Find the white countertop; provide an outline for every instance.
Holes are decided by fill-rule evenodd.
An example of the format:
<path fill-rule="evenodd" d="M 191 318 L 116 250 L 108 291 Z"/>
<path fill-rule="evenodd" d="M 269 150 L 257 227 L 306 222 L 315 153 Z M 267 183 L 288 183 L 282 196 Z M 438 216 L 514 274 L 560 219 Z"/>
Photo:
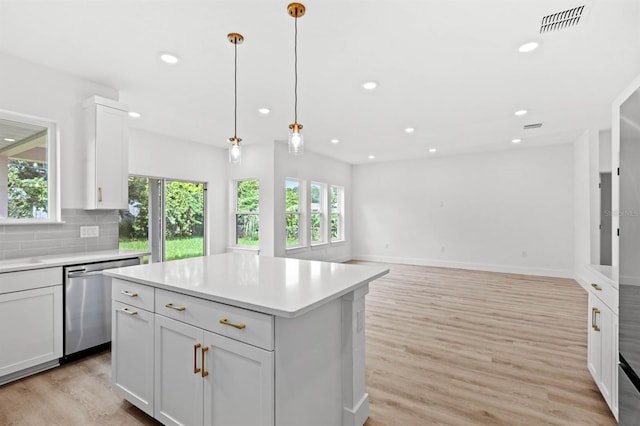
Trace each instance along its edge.
<path fill-rule="evenodd" d="M 390 270 L 380 267 L 375 267 L 271 257 L 237 253 L 224 254 L 143 265 L 139 265 L 105 271 L 105 275 L 148 285 L 273 315 L 292 318 L 298 316 L 334 299 L 338 298 L 373 280 L 387 274 Z"/>
<path fill-rule="evenodd" d="M 0 273 L 12 272 L 26 270 L 79 264 L 104 261 L 109 260 L 116 260 L 144 256 L 150 253 L 116 249 L 112 250 L 95 251 L 80 253 L 71 253 L 67 254 L 42 256 L 26 258 L 22 258 L 0 261 Z"/>
<path fill-rule="evenodd" d="M 615 288 L 618 288 L 618 277 L 615 276 L 615 272 L 612 266 L 608 265 L 602 265 L 590 264 L 587 266 L 606 280 Z"/>

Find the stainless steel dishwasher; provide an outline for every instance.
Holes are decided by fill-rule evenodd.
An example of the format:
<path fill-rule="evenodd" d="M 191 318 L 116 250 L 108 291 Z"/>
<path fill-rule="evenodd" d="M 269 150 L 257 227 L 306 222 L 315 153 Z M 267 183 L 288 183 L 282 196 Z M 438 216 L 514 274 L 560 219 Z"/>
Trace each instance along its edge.
<path fill-rule="evenodd" d="M 102 271 L 106 269 L 116 268 L 140 264 L 140 258 L 122 260 L 70 266 L 64 268 L 65 283 L 64 300 L 64 360 L 73 354 L 82 355 L 78 353 L 97 347 L 106 346 L 111 340 L 111 280 L 103 278 Z"/>

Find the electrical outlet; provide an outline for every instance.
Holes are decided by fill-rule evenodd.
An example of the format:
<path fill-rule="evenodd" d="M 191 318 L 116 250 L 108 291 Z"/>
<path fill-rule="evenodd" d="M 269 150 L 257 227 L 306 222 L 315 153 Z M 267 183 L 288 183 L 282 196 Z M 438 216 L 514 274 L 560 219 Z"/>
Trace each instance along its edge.
<path fill-rule="evenodd" d="M 80 237 L 82 238 L 97 237 L 99 236 L 99 226 L 81 226 L 80 229 Z"/>

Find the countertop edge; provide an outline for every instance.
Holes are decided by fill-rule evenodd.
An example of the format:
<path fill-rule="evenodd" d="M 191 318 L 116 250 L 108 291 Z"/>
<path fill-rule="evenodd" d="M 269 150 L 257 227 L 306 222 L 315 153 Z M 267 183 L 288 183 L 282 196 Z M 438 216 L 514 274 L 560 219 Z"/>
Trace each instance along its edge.
<path fill-rule="evenodd" d="M 20 259 L 11 259 L 0 262 L 0 273 L 6 273 L 23 271 L 49 268 L 86 263 L 93 263 L 111 260 L 119 260 L 150 255 L 150 252 L 145 252 L 117 250 L 111 251 L 102 251 L 78 253 L 71 253 L 66 255 L 36 256 L 27 259 L 38 259 L 38 262 L 30 263 L 19 263 Z M 7 262 L 6 266 L 2 265 L 2 262 Z"/>
<path fill-rule="evenodd" d="M 353 291 L 358 288 L 371 282 L 389 273 L 390 269 L 384 269 L 378 273 L 351 285 L 337 292 L 327 296 L 305 306 L 297 307 L 291 310 L 284 310 L 262 305 L 231 299 L 213 294 L 195 291 L 190 289 L 186 289 L 138 277 L 133 277 L 108 270 L 103 271 L 104 275 L 161 289 L 191 296 L 207 300 L 224 304 L 284 318 L 296 318 L 314 309 Z"/>

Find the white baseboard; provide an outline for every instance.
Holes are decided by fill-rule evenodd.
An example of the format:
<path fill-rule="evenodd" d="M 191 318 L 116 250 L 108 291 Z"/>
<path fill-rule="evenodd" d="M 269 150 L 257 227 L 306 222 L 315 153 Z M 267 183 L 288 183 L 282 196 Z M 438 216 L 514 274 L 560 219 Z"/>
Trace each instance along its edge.
<path fill-rule="evenodd" d="M 519 274 L 526 275 L 543 276 L 563 278 L 574 278 L 574 272 L 571 270 L 566 270 L 542 268 L 527 267 L 503 265 L 497 265 L 438 260 L 417 258 L 407 258 L 367 255 L 353 255 L 351 260 L 356 260 L 378 262 L 437 267 L 484 271 Z"/>

